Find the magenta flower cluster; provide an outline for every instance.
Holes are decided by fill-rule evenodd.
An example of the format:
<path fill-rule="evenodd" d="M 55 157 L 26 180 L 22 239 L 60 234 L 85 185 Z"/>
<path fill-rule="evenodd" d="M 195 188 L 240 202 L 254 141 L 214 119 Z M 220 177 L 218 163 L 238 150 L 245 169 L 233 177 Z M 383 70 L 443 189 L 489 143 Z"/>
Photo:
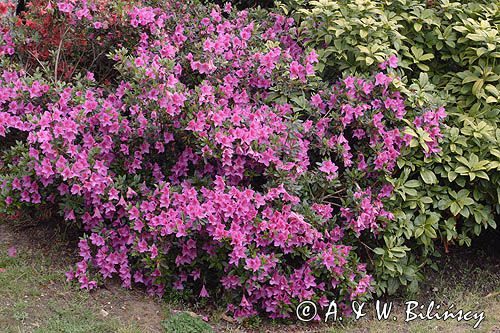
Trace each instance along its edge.
<path fill-rule="evenodd" d="M 127 12 L 121 30 L 129 32 L 131 42 L 116 48 L 110 56 L 118 71 L 115 84 L 102 84 L 89 71 L 74 81 L 63 82 L 7 64 L 16 47 L 9 31 L 1 38 L 0 49 L 3 67 L 0 80 L 0 136 L 4 137 L 15 131 L 26 132 L 26 140 L 15 148 L 17 154 L 5 154 L 4 171 L 0 175 L 2 208 L 7 211 L 27 205 L 57 204 L 65 222 L 80 225 L 85 234 L 78 244 L 81 261 L 66 275 L 84 288 L 93 289 L 104 279 L 118 276 L 126 289 L 142 283 L 151 294 L 162 295 L 173 290 L 226 303 L 228 311 L 241 318 L 264 313 L 272 318 L 288 317 L 301 300 L 313 300 L 325 307 L 332 298 L 344 303 L 370 296 L 372 279 L 353 248 L 360 233 L 376 234 L 395 217 L 384 209 L 384 199 L 390 196 L 393 188 L 382 180 L 393 171 L 402 148 L 413 139 L 402 133 L 407 124 L 401 120 L 410 115 L 416 126 L 429 132 L 431 152 L 438 150 L 439 122 L 444 110 L 429 110 L 415 117 L 408 114 L 402 97 L 392 85 L 393 75 L 383 71 L 370 78 L 347 77 L 333 85 L 321 82 L 313 73 L 318 57 L 314 50 L 304 50 L 294 41 L 293 19 L 267 13 L 264 20 L 252 12 L 232 10 L 231 6 L 206 8 L 167 1 L 162 8 L 136 5 Z M 91 1 L 57 1 L 57 9 L 63 19 L 92 36 L 96 30 L 113 29 L 103 22 Z M 389 58 L 389 67 L 398 66 L 396 57 Z"/>

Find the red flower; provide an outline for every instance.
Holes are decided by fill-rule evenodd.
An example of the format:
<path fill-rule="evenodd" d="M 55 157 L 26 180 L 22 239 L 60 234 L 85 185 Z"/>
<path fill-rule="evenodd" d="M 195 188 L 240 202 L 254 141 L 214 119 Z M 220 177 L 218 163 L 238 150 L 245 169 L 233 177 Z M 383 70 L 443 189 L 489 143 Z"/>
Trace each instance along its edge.
<path fill-rule="evenodd" d="M 0 16 L 2 16 L 6 14 L 7 14 L 8 10 L 8 5 L 5 3 L 0 3 Z"/>

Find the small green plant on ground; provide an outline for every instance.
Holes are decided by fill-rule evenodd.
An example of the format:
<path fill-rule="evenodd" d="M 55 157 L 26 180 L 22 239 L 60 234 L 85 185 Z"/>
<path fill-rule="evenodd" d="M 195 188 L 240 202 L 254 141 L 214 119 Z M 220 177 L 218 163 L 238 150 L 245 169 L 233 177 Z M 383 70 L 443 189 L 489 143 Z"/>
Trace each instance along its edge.
<path fill-rule="evenodd" d="M 210 325 L 199 318 L 184 312 L 172 315 L 166 320 L 162 324 L 165 329 L 165 333 L 215 333 Z"/>

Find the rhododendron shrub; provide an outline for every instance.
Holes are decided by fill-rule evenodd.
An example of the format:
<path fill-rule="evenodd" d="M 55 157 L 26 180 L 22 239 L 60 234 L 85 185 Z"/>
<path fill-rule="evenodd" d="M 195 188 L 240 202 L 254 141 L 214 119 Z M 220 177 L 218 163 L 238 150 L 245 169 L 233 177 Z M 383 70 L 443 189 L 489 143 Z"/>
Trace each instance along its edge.
<path fill-rule="evenodd" d="M 207 7 L 169 2 L 160 5 L 135 3 L 115 25 L 100 25 L 99 1 L 61 1 L 51 4 L 54 16 L 65 23 L 69 33 L 77 33 L 91 44 L 96 28 L 101 36 L 115 36 L 117 30 L 138 42 L 106 47 L 115 71 L 114 79 L 103 83 L 90 71 L 62 77 L 45 70 L 43 64 L 26 66 L 15 53 L 25 51 L 26 42 L 17 25 L 5 26 L 0 46 L 2 69 L 0 80 L 0 136 L 5 137 L 14 131 L 26 132 L 26 139 L 2 153 L 0 208 L 11 213 L 28 206 L 55 204 L 66 222 L 80 226 L 84 234 L 78 245 L 81 261 L 66 275 L 84 288 L 93 289 L 102 281 L 117 275 L 125 288 L 142 283 L 151 294 L 162 295 L 173 290 L 227 304 L 227 310 L 239 318 L 264 314 L 273 317 L 288 317 L 300 300 L 312 300 L 325 307 L 335 298 L 344 310 L 350 301 L 369 297 L 373 280 L 357 251 L 361 237 L 373 240 L 394 217 L 383 205 L 393 188 L 383 180 L 392 173 L 402 148 L 412 148 L 417 137 L 404 133 L 408 126 L 415 132 L 426 132 L 427 154 L 438 150 L 439 122 L 444 116 L 443 110 L 408 110 L 393 81 L 398 79 L 389 71 L 362 78 L 349 77 L 332 85 L 322 82 L 313 74 L 317 58 L 315 50 L 304 50 L 294 41 L 293 20 L 269 12 L 232 10 L 231 5 Z M 57 62 L 58 53 L 49 53 L 49 62 Z M 77 56 L 67 58 L 70 66 L 76 66 Z"/>

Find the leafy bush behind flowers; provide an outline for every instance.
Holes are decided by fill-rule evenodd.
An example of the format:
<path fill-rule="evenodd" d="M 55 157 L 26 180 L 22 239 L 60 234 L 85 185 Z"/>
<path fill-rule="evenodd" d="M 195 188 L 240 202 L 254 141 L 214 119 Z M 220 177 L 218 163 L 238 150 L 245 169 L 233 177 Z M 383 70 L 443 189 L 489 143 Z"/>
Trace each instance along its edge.
<path fill-rule="evenodd" d="M 430 260 L 456 246 L 470 246 L 473 238 L 488 228 L 496 228 L 500 215 L 500 110 L 498 100 L 500 93 L 500 66 L 498 62 L 500 42 L 500 7 L 497 1 L 477 0 L 473 1 L 365 0 L 355 1 L 333 0 L 284 0 L 280 7 L 297 20 L 297 34 L 301 43 L 318 49 L 318 75 L 324 79 L 335 80 L 345 75 L 376 70 L 384 59 L 396 54 L 399 59 L 398 74 L 406 84 L 399 87 L 409 105 L 444 105 L 449 115 L 443 124 L 443 138 L 440 143 L 441 152 L 427 157 L 424 152 L 404 150 L 398 162 L 398 170 L 388 179 L 395 187 L 390 201 L 397 221 L 384 229 L 384 242 L 374 249 L 374 261 L 378 292 L 394 292 L 409 283 L 412 290 L 416 289 L 415 280 L 423 278 L 419 270 L 426 265 L 437 268 Z M 407 247 L 406 254 L 401 255 L 401 246 Z"/>
<path fill-rule="evenodd" d="M 368 298 L 373 288 L 371 275 L 366 271 L 360 237 L 376 240 L 395 217 L 383 207 L 394 187 L 384 179 L 393 172 L 402 150 L 421 151 L 425 146 L 427 155 L 439 151 L 439 123 L 445 116 L 443 108 L 407 107 L 397 86 L 403 85 L 393 72 L 398 63 L 393 57 L 386 64 L 387 70 L 368 77 L 349 77 L 330 85 L 316 76 L 314 68 L 318 61 L 316 51 L 299 47 L 292 29 L 294 20 L 261 10 L 241 11 L 191 3 L 161 2 L 109 3 L 102 1 L 34 1 L 27 15 L 18 21 L 3 18 L 0 48 L 2 71 L 0 82 L 0 135 L 7 138 L 12 135 L 22 139 L 2 151 L 0 209 L 10 214 L 29 206 L 56 205 L 67 223 L 81 226 L 84 234 L 78 245 L 82 260 L 67 274 L 84 288 L 92 289 L 105 279 L 118 276 L 126 288 L 143 283 L 151 294 L 162 295 L 173 290 L 227 304 L 227 310 L 239 318 L 263 314 L 273 317 L 288 317 L 300 300 L 313 300 L 325 307 L 332 298 L 342 303 L 343 310 L 351 300 Z M 43 38 L 45 19 L 63 32 L 50 39 Z"/>

